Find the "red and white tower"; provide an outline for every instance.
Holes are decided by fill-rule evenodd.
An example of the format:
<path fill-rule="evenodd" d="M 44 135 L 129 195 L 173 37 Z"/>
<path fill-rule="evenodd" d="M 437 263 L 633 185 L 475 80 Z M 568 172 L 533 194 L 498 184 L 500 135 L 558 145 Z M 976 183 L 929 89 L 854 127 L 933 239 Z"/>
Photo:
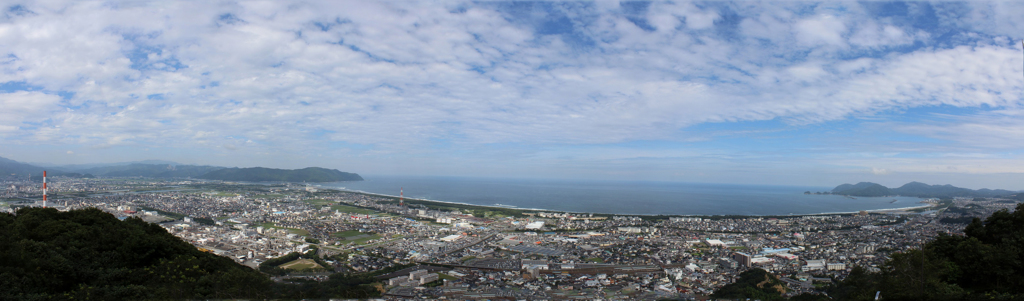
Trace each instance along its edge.
<path fill-rule="evenodd" d="M 404 206 L 404 187 L 402 188 L 400 188 L 400 206 Z"/>
<path fill-rule="evenodd" d="M 43 208 L 46 208 L 47 204 L 47 184 L 46 180 L 47 176 L 47 172 L 45 170 L 43 173 Z"/>

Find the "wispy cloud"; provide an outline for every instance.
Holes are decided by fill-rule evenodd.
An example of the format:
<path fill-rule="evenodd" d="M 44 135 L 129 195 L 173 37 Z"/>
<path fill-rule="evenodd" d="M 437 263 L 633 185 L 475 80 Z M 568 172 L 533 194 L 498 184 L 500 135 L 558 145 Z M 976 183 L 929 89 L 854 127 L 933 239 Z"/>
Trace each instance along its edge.
<path fill-rule="evenodd" d="M 793 128 L 828 126 L 833 122 L 935 106 L 1018 111 L 1023 87 L 1021 49 L 1014 41 L 1024 24 L 1013 12 L 1024 11 L 1020 5 L 1008 2 L 967 3 L 830 3 L 506 2 L 147 2 L 111 3 L 105 2 L 33 2 L 4 8 L 0 26 L 0 136 L 7 145 L 23 145 L 22 154 L 34 144 L 69 145 L 103 149 L 156 147 L 185 150 L 198 156 L 230 153 L 234 164 L 256 165 L 267 157 L 253 154 L 290 154 L 277 165 L 311 164 L 318 153 L 335 152 L 384 164 L 397 156 L 446 158 L 451 151 L 474 152 L 495 145 L 544 146 L 527 152 L 569 152 L 578 145 L 611 145 L 642 141 L 702 141 L 713 135 L 685 130 L 699 124 L 781 120 Z M 900 125 L 900 132 L 967 143 L 971 134 L 958 139 L 956 133 L 988 133 L 983 144 L 1001 149 L 1019 147 L 1012 142 L 998 143 L 999 138 L 1019 132 L 1011 116 L 996 123 L 982 115 L 962 117 L 957 123 Z M 646 151 L 624 152 L 615 147 L 592 158 L 646 157 Z M 694 144 L 681 144 L 677 152 L 688 153 Z M 738 146 L 725 152 L 741 153 L 753 150 Z"/>

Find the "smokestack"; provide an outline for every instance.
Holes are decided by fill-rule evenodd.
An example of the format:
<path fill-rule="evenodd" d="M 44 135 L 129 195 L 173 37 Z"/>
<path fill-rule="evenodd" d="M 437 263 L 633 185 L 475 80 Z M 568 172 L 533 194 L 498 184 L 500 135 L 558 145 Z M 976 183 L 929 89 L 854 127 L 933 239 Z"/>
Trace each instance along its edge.
<path fill-rule="evenodd" d="M 47 183 L 46 179 L 47 177 L 47 173 L 44 169 L 43 178 L 43 208 L 46 208 L 47 204 Z"/>

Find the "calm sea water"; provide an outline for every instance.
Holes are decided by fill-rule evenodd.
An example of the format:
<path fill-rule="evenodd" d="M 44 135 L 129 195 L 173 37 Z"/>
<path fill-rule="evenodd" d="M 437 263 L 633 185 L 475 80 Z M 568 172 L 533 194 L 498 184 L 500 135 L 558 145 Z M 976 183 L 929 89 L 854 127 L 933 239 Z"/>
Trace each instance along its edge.
<path fill-rule="evenodd" d="M 920 206 L 920 198 L 908 197 L 852 198 L 834 195 L 804 195 L 805 191 L 829 191 L 831 187 L 768 186 L 656 182 L 545 180 L 442 177 L 383 176 L 365 176 L 365 181 L 326 183 L 321 185 L 326 188 L 336 188 L 397 196 L 403 187 L 406 197 L 441 201 L 490 206 L 499 205 L 573 212 L 650 215 L 786 215 L 843 212 L 855 212 L 861 210 L 887 209 Z"/>

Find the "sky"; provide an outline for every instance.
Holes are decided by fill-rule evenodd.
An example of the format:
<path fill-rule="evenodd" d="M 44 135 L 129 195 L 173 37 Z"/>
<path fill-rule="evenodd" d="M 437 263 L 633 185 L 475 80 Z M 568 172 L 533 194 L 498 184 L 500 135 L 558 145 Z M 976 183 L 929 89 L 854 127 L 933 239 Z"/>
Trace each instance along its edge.
<path fill-rule="evenodd" d="M 218 166 L 293 168 L 316 166 L 369 175 L 413 175 L 666 181 L 779 185 L 823 186 L 870 181 L 893 187 L 912 181 L 975 188 L 1024 189 L 1024 54 L 1020 43 L 1024 29 L 1024 3 L 984 1 L 958 2 L 753 2 L 479 1 L 0 1 L 0 157 L 37 164 L 75 164 L 159 160 Z"/>

